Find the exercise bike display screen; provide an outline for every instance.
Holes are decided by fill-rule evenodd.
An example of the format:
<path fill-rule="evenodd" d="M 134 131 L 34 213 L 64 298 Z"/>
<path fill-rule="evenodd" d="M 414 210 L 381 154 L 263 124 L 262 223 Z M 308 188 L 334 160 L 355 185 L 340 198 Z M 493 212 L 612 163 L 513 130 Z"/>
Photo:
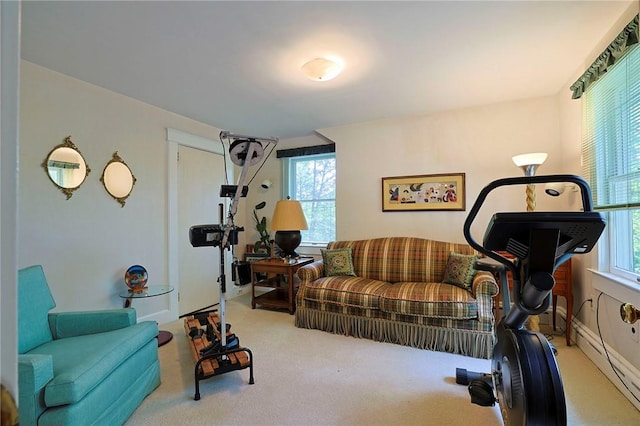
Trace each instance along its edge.
<path fill-rule="evenodd" d="M 566 253 L 576 253 L 580 254 L 589 252 L 596 244 L 605 226 L 604 216 L 598 212 L 508 212 L 494 214 L 488 226 L 484 238 L 483 245 L 487 250 L 500 251 L 506 250 L 515 244 L 525 246 L 529 245 L 529 238 L 532 230 L 549 229 L 559 231 L 558 251 L 555 256 L 560 256 Z"/>

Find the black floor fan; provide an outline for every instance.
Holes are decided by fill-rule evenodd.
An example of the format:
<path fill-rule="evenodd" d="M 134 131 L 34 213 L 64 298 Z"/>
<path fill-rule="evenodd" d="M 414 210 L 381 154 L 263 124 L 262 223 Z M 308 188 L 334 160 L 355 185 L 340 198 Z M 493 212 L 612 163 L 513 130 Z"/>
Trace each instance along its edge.
<path fill-rule="evenodd" d="M 464 224 L 464 235 L 469 244 L 479 252 L 503 264 L 513 273 L 513 304 L 509 312 L 497 326 L 490 373 L 478 373 L 459 368 L 456 372 L 456 383 L 467 385 L 473 403 L 484 406 L 493 406 L 498 401 L 505 425 L 566 425 L 567 418 L 563 384 L 553 351 L 543 334 L 524 329 L 524 325 L 529 315 L 539 315 L 547 310 L 551 302 L 555 268 L 575 254 L 583 254 L 591 251 L 605 227 L 604 216 L 592 210 L 591 192 L 588 183 L 580 177 L 572 175 L 550 175 L 499 179 L 489 184 L 481 191 Z M 471 226 L 490 191 L 504 186 L 549 183 L 553 182 L 575 183 L 581 190 L 582 211 L 526 212 L 495 213 L 487 226 L 482 245 L 478 244 L 471 235 Z M 502 257 L 497 251 L 505 251 L 516 257 L 515 261 Z"/>

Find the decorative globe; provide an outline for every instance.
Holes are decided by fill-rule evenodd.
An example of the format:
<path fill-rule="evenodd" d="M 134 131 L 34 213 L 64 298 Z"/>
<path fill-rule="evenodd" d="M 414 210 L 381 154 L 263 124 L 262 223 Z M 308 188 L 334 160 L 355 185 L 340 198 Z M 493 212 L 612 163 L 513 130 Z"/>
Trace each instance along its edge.
<path fill-rule="evenodd" d="M 139 265 L 134 265 L 127 269 L 125 276 L 125 282 L 128 287 L 132 290 L 139 290 L 145 287 L 148 279 L 148 275 L 147 271 L 143 266 Z"/>

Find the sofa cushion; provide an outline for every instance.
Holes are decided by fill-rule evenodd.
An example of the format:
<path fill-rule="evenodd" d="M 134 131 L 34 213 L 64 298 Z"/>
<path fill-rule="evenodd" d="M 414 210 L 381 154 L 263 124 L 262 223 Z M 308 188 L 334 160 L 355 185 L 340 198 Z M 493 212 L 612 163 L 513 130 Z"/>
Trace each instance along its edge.
<path fill-rule="evenodd" d="M 390 237 L 366 240 L 348 241 L 337 241 L 328 243 L 327 249 L 346 248 L 352 248 L 354 271 L 357 276 L 391 283 L 402 282 L 442 282 L 446 265 L 451 251 L 463 254 L 474 254 L 473 248 L 466 244 L 442 242 L 410 237 Z"/>
<path fill-rule="evenodd" d="M 325 273 L 326 276 L 355 276 L 352 259 L 352 248 L 342 248 L 340 249 L 321 249 L 321 254 L 322 254 Z"/>
<path fill-rule="evenodd" d="M 32 350 L 28 354 L 50 354 L 53 358 L 54 378 L 47 385 L 45 389 L 45 402 L 48 407 L 76 403 L 114 371 L 122 363 L 151 340 L 156 337 L 158 332 L 157 323 L 150 321 L 146 321 L 132 326 L 112 331 L 97 334 L 85 335 L 52 341 L 44 344 Z"/>
<path fill-rule="evenodd" d="M 56 306 L 52 296 L 41 265 L 36 265 L 22 269 L 18 271 L 18 353 L 23 354 L 34 348 L 52 340 L 52 334 L 49 325 L 48 312 Z"/>
<path fill-rule="evenodd" d="M 476 272 L 474 266 L 478 256 L 472 255 L 467 255 L 451 252 L 447 263 L 443 280 L 444 283 L 452 284 L 470 291 L 472 287 L 473 278 Z"/>
<path fill-rule="evenodd" d="M 456 286 L 444 283 L 427 283 L 405 282 L 388 286 L 380 297 L 380 310 L 384 312 L 416 316 L 422 316 L 453 319 L 474 319 L 478 317 L 478 308 L 477 303 L 470 292 Z"/>
<path fill-rule="evenodd" d="M 335 276 L 331 277 L 323 277 L 307 284 L 304 295 L 305 299 L 322 303 L 326 303 L 347 306 L 353 306 L 368 309 L 379 309 L 380 296 L 391 284 L 385 282 L 358 277 L 344 276 Z"/>

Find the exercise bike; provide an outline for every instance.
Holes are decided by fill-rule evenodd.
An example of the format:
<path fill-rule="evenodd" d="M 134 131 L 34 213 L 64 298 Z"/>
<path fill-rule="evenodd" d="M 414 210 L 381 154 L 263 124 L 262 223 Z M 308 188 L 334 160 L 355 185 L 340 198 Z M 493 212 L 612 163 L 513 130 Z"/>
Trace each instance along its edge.
<path fill-rule="evenodd" d="M 493 406 L 498 401 L 504 425 L 566 425 L 567 417 L 563 384 L 553 351 L 543 334 L 525 329 L 524 325 L 529 315 L 538 315 L 549 309 L 554 284 L 553 271 L 574 254 L 588 253 L 597 242 L 605 226 L 603 215 L 593 211 L 590 187 L 583 178 L 572 175 L 550 175 L 499 179 L 489 184 L 481 191 L 464 224 L 464 236 L 468 243 L 479 252 L 503 264 L 513 275 L 513 306 L 496 327 L 496 341 L 492 356 L 491 373 L 479 373 L 457 368 L 456 383 L 468 385 L 471 402 L 483 406 Z M 504 186 L 537 184 L 554 182 L 574 183 L 580 189 L 583 210 L 573 212 L 518 212 L 494 213 L 487 227 L 482 245 L 476 242 L 471 233 L 471 227 L 489 192 Z M 511 261 L 497 252 L 506 252 L 515 257 Z"/>

